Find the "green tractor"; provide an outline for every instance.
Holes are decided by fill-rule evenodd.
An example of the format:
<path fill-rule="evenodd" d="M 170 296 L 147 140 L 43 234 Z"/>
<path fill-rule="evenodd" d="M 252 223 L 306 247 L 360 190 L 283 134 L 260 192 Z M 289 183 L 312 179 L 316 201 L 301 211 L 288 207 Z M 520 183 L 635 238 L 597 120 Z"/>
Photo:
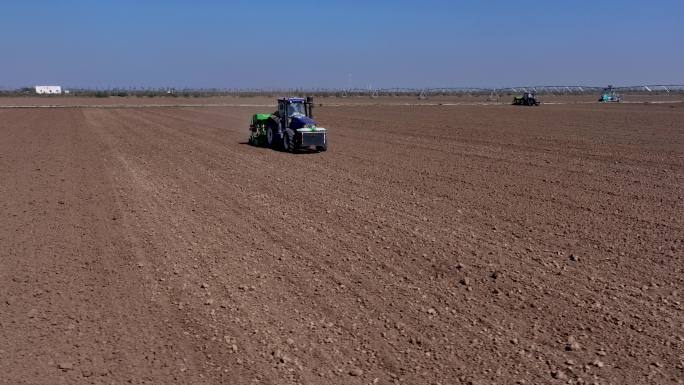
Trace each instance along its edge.
<path fill-rule="evenodd" d="M 256 146 L 262 146 L 289 152 L 294 152 L 298 150 L 313 149 L 319 152 L 326 151 L 328 146 L 326 129 L 318 126 L 313 119 L 313 97 L 305 98 L 278 98 L 278 108 L 273 114 L 253 114 L 250 126 L 249 144 Z"/>
<path fill-rule="evenodd" d="M 612 85 L 607 86 L 609 87 L 604 88 L 600 97 L 597 102 L 604 103 L 620 103 L 622 100 L 622 96 L 618 94 Z"/>

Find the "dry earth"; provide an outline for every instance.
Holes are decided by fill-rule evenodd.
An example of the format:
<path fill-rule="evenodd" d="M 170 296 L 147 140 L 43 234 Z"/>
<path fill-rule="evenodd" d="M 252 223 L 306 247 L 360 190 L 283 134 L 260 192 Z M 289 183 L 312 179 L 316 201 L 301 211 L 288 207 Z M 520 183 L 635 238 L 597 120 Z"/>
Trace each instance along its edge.
<path fill-rule="evenodd" d="M 245 145 L 247 120 L 256 108 L 36 109 L 0 109 L 0 384 L 460 384 L 541 384 L 552 383 L 645 384 L 681 383 L 684 376 L 684 314 L 681 307 L 684 272 L 684 106 L 680 105 L 562 105 L 520 108 L 510 106 L 330 107 L 317 109 L 319 122 L 330 129 L 331 147 L 327 153 L 291 155 Z"/>

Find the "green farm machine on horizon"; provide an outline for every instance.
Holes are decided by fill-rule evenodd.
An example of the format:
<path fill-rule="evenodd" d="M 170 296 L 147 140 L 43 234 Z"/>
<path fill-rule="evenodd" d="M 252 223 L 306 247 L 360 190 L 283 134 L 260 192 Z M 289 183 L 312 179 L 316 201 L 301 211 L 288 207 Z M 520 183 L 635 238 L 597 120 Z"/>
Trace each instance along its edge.
<path fill-rule="evenodd" d="M 612 85 L 607 86 L 609 87 L 604 88 L 600 97 L 597 102 L 606 103 L 618 103 L 622 101 L 622 96 L 618 94 L 617 93 L 615 89 Z"/>
<path fill-rule="evenodd" d="M 529 92 L 525 91 L 520 97 L 514 97 L 512 104 L 512 105 L 531 106 L 536 106 L 540 105 L 539 99 L 538 101 L 534 92 Z"/>

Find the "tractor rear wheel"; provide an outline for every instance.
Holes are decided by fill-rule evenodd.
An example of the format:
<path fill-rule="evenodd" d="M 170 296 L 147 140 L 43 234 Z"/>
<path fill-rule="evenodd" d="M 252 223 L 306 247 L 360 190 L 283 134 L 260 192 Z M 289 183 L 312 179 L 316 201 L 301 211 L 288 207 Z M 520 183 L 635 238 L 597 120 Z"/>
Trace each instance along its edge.
<path fill-rule="evenodd" d="M 276 147 L 275 146 L 275 143 L 274 138 L 275 134 L 273 129 L 270 125 L 267 127 L 266 134 L 266 141 L 267 147 L 272 148 Z"/>

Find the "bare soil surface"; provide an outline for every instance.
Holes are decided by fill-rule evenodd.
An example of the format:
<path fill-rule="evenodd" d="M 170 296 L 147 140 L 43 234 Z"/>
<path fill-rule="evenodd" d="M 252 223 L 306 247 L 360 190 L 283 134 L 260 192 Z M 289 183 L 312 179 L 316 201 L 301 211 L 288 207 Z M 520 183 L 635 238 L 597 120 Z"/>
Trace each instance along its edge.
<path fill-rule="evenodd" d="M 564 384 L 677 384 L 684 378 L 684 259 L 684 107 L 680 105 L 545 105 L 535 108 L 506 106 L 326 107 L 316 109 L 318 122 L 330 130 L 330 150 L 322 154 L 288 154 L 246 145 L 248 116 L 264 108 L 0 109 L 0 384 Z"/>

